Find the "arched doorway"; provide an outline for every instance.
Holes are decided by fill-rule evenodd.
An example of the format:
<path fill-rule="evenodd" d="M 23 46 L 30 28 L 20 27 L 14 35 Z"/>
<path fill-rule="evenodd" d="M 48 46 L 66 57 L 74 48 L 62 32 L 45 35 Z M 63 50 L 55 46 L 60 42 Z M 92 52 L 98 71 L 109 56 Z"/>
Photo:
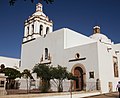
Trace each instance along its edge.
<path fill-rule="evenodd" d="M 86 79 L 86 73 L 85 75 L 86 71 L 83 65 L 81 64 L 77 64 L 73 66 L 72 71 L 73 74 L 75 74 L 73 75 L 77 77 L 75 81 L 74 79 L 73 86 L 74 90 L 77 91 L 81 91 L 85 89 Z"/>

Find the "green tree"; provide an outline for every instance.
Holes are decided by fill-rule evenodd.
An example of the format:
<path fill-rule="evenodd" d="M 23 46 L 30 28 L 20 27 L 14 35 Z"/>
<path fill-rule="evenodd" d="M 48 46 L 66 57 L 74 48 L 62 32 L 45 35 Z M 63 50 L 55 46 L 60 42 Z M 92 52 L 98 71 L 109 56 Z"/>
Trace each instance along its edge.
<path fill-rule="evenodd" d="M 44 1 L 48 4 L 54 2 L 54 0 L 37 0 L 40 2 Z M 17 0 L 9 0 L 10 5 L 14 5 Z M 29 0 L 30 1 L 33 3 L 35 0 Z M 28 1 L 28 0 L 24 0 L 24 1 Z"/>
<path fill-rule="evenodd" d="M 4 68 L 2 72 L 3 74 L 4 72 L 6 77 L 7 75 L 7 79 L 6 88 L 9 89 L 14 89 L 15 87 L 15 80 L 16 78 L 20 78 L 21 76 L 21 75 L 20 71 L 17 70 L 13 68 Z"/>
<path fill-rule="evenodd" d="M 52 67 L 51 70 L 51 77 L 55 84 L 56 84 L 58 91 L 58 92 L 62 92 L 63 90 L 63 80 L 68 79 L 69 80 L 74 78 L 74 76 L 72 75 L 73 74 L 68 72 L 66 67 L 63 67 L 59 65 L 56 67 Z"/>
<path fill-rule="evenodd" d="M 7 68 L 9 67 L 5 68 L 3 72 L 4 72 L 7 77 L 8 75 L 7 79 L 15 79 L 19 77 L 20 79 L 21 75 L 20 71 L 17 70 L 13 68 Z"/>
<path fill-rule="evenodd" d="M 40 88 L 41 92 L 48 92 L 48 91 L 50 88 L 50 81 L 51 77 L 50 68 L 48 65 L 44 64 L 36 64 L 36 66 L 34 66 L 33 71 L 33 73 L 37 73 L 37 75 L 41 80 L 42 81 L 41 84 Z"/>
<path fill-rule="evenodd" d="M 22 73 L 22 77 L 26 78 L 29 79 L 27 78 L 33 79 L 32 74 L 31 76 L 30 70 L 26 69 L 24 69 Z"/>
<path fill-rule="evenodd" d="M 24 69 L 22 73 L 22 78 L 23 76 L 26 80 L 27 86 L 27 94 L 28 92 L 28 78 L 33 79 L 34 80 L 30 72 L 30 70 L 26 69 Z"/>
<path fill-rule="evenodd" d="M 34 66 L 33 71 L 33 73 L 37 73 L 37 76 L 40 77 L 41 81 L 42 79 L 42 88 L 43 92 L 47 92 L 49 90 L 50 86 L 50 80 L 52 80 L 55 84 L 58 90 L 58 92 L 62 92 L 63 90 L 63 80 L 68 79 L 68 80 L 72 79 L 73 81 L 74 77 L 75 76 L 71 75 L 73 74 L 68 72 L 66 67 L 63 67 L 59 65 L 57 67 L 49 66 L 51 65 L 41 64 L 36 64 L 36 66 Z M 46 88 L 47 85 L 48 88 Z"/>

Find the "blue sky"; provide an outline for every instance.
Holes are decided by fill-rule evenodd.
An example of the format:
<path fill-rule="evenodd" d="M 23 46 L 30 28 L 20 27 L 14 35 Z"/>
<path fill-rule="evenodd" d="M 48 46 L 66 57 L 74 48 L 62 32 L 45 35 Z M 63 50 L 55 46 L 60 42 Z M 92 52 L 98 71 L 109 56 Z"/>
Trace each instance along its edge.
<path fill-rule="evenodd" d="M 52 4 L 46 4 L 44 1 L 43 4 L 44 8 L 44 12 L 49 18 L 53 20 L 54 24 L 54 30 L 60 29 L 61 28 L 66 27 L 81 33 L 85 35 L 90 36 L 93 32 L 92 27 L 97 24 L 98 25 L 101 27 L 101 32 L 106 35 L 115 43 L 120 43 L 120 0 L 54 0 L 56 1 Z M 0 55 L 3 56 L 11 57 L 20 58 L 21 49 L 21 45 L 24 31 L 24 22 L 28 17 L 32 15 L 32 14 L 35 10 L 35 6 L 38 0 L 34 3 L 33 4 L 28 1 L 30 0 L 27 0 L 27 2 L 22 1 L 24 0 L 17 0 L 15 6 L 10 6 L 8 2 L 8 0 L 0 0 Z"/>

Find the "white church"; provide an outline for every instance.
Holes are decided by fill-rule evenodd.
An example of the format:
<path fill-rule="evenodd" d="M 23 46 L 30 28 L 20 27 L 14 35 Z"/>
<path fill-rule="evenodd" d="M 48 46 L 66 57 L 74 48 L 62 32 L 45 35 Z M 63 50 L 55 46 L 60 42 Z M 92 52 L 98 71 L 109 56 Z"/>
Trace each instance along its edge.
<path fill-rule="evenodd" d="M 89 91 L 90 89 L 94 89 L 99 90 L 103 93 L 107 93 L 112 91 L 116 91 L 116 85 L 120 78 L 120 52 L 119 54 L 120 48 L 120 44 L 114 44 L 106 35 L 102 34 L 101 35 L 100 27 L 98 26 L 93 27 L 93 34 L 89 37 L 82 34 L 78 32 L 76 32 L 67 28 L 63 28 L 59 30 L 53 31 L 53 23 L 43 12 L 42 4 L 38 3 L 36 6 L 36 10 L 26 21 L 25 19 L 24 34 L 23 41 L 21 49 L 21 65 L 20 70 L 28 69 L 32 70 L 35 65 L 39 63 L 44 64 L 48 64 L 56 66 L 59 65 L 66 67 L 68 71 L 73 73 L 73 74 L 79 78 L 75 81 L 73 81 L 73 87 L 72 87 L 74 91 L 82 91 L 84 90 Z M 66 80 L 64 84 L 69 86 L 63 87 L 64 91 L 69 90 L 70 81 Z M 51 87 L 52 90 L 54 90 L 54 87 Z M 40 85 L 35 84 L 38 86 Z"/>

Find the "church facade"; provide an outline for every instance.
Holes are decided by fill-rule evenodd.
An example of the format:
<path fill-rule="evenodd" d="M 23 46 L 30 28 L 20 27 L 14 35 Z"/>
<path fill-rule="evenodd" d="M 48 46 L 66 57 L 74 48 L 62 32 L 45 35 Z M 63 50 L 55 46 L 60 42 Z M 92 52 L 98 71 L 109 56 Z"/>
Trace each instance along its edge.
<path fill-rule="evenodd" d="M 73 81 L 73 90 L 75 91 L 79 90 L 80 91 L 84 90 L 89 91 L 90 89 L 94 89 L 99 90 L 103 93 L 107 93 L 111 91 L 115 91 L 116 89 L 116 85 L 119 80 L 120 76 L 120 52 L 119 54 L 120 48 L 120 44 L 114 44 L 108 37 L 103 34 L 101 34 L 100 27 L 96 25 L 93 29 L 93 34 L 89 37 L 74 31 L 67 28 L 63 28 L 59 30 L 53 31 L 53 23 L 43 12 L 42 8 L 42 4 L 38 3 L 36 6 L 36 10 L 34 14 L 25 21 L 25 27 L 23 41 L 21 49 L 21 65 L 20 70 L 28 69 L 32 70 L 32 69 L 35 65 L 39 63 L 44 64 L 48 64 L 56 66 L 59 65 L 66 67 L 68 71 L 74 73 L 72 74 L 78 77 L 77 81 Z M 67 82 L 63 84 L 69 86 L 65 87 L 65 85 L 63 89 L 68 91 L 70 87 L 70 81 L 65 80 Z M 50 89 L 55 90 L 53 86 L 52 88 Z"/>

